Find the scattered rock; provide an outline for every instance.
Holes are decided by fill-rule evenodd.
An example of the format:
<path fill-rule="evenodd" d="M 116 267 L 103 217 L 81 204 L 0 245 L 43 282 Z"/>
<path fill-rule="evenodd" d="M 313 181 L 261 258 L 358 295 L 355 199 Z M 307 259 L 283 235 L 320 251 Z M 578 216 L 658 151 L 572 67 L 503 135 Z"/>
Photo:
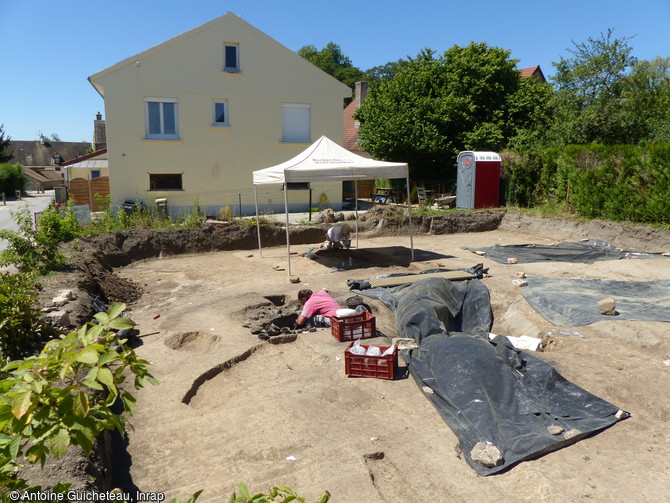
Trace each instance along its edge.
<path fill-rule="evenodd" d="M 663 251 L 662 256 L 666 257 L 670 257 L 670 252 L 664 252 Z"/>
<path fill-rule="evenodd" d="M 290 282 L 295 284 L 300 283 L 300 278 L 298 277 L 290 277 L 289 280 Z"/>
<path fill-rule="evenodd" d="M 316 217 L 316 222 L 319 223 L 325 223 L 329 224 L 335 222 L 335 214 L 333 210 L 329 208 L 326 209 L 318 213 Z"/>
<path fill-rule="evenodd" d="M 526 278 L 526 273 L 521 271 L 519 271 L 515 273 L 515 277 L 518 278 L 522 279 Z"/>
<path fill-rule="evenodd" d="M 418 349 L 419 346 L 413 338 L 404 338 L 399 337 L 399 338 L 392 338 L 392 344 L 395 344 L 399 350 L 409 350 Z"/>
<path fill-rule="evenodd" d="M 565 440 L 568 440 L 578 436 L 582 434 L 582 432 L 578 429 L 572 429 L 568 431 L 563 435 L 563 436 Z"/>
<path fill-rule="evenodd" d="M 610 298 L 606 298 L 599 301 L 597 305 L 598 312 L 603 315 L 613 316 L 617 314 L 615 307 L 615 303 L 614 299 Z"/>
<path fill-rule="evenodd" d="M 558 425 L 552 425 L 547 428 L 550 434 L 555 435 L 559 435 L 563 433 L 565 431 L 564 428 Z"/>
<path fill-rule="evenodd" d="M 664 359 L 663 364 L 666 366 L 670 367 L 670 360 L 665 360 Z"/>
<path fill-rule="evenodd" d="M 503 462 L 503 458 L 498 448 L 491 444 L 480 442 L 478 442 L 471 451 L 470 456 L 472 460 L 488 468 L 490 468 L 501 465 Z"/>
<path fill-rule="evenodd" d="M 75 292 L 71 290 L 65 289 L 64 290 L 60 290 L 57 297 L 60 298 L 64 298 L 68 300 L 76 300 L 77 296 Z"/>
<path fill-rule="evenodd" d="M 70 321 L 69 314 L 65 311 L 60 310 L 58 311 L 52 311 L 46 314 L 44 317 L 48 323 L 52 325 L 65 328 L 70 326 Z"/>
<path fill-rule="evenodd" d="M 524 279 L 520 279 L 518 277 L 517 279 L 513 279 L 512 282 L 513 285 L 519 287 L 523 287 L 528 285 L 528 281 Z"/>
<path fill-rule="evenodd" d="M 433 395 L 434 393 L 433 389 L 427 386 L 422 386 L 422 388 L 421 388 L 423 392 L 429 395 Z"/>
<path fill-rule="evenodd" d="M 623 410 L 619 409 L 615 415 L 615 418 L 618 420 L 624 419 L 630 417 L 630 414 L 627 412 Z"/>
<path fill-rule="evenodd" d="M 454 447 L 454 450 L 458 459 L 461 459 L 462 451 L 460 444 L 461 443 L 456 443 Z"/>
<path fill-rule="evenodd" d="M 486 255 L 486 252 L 479 250 L 474 251 L 475 254 L 482 256 Z"/>
<path fill-rule="evenodd" d="M 515 264 L 517 263 L 517 259 L 513 257 L 509 257 L 508 259 L 507 257 L 507 263 L 510 264 Z"/>
<path fill-rule="evenodd" d="M 52 301 L 53 305 L 58 307 L 63 306 L 70 302 L 70 299 L 64 296 L 57 296 L 52 299 Z"/>

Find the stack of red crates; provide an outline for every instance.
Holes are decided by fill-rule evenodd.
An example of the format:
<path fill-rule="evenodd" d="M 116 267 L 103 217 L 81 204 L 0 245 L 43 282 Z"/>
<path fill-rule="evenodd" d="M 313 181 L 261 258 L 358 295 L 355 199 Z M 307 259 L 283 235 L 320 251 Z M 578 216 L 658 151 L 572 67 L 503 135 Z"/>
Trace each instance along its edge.
<path fill-rule="evenodd" d="M 341 317 L 335 316 L 331 317 L 332 330 L 332 334 L 338 341 L 343 342 L 376 337 L 376 324 L 374 315 L 366 311 L 359 314 Z"/>
<path fill-rule="evenodd" d="M 358 355 L 354 354 L 349 351 L 354 344 L 352 341 L 345 352 L 345 373 L 347 376 L 360 377 L 369 377 L 394 380 L 398 365 L 398 351 L 396 345 L 390 346 L 380 346 L 380 351 L 382 356 Z M 384 353 L 389 347 L 393 347 L 392 353 L 384 356 Z M 367 352 L 369 346 L 361 345 Z"/>

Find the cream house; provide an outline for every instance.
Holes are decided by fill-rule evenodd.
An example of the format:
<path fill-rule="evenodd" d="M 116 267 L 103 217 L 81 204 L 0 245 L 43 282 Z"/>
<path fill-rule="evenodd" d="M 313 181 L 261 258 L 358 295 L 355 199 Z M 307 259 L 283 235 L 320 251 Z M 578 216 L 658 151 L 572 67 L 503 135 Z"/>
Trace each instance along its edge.
<path fill-rule="evenodd" d="M 343 99 L 351 95 L 350 89 L 232 13 L 227 14 L 118 63 L 89 77 L 91 83 L 104 99 L 112 203 L 117 206 L 128 200 L 142 201 L 150 206 L 157 199 L 166 199 L 170 214 L 179 215 L 197 202 L 211 216 L 227 205 L 237 214 L 251 214 L 254 210 L 252 172 L 291 159 L 323 134 L 341 143 Z M 307 211 L 310 194 L 315 202 L 326 197 L 336 209 L 342 202 L 341 182 L 326 182 L 290 188 L 289 201 L 292 211 Z M 270 187 L 257 194 L 262 211 L 283 211 L 283 188 Z"/>

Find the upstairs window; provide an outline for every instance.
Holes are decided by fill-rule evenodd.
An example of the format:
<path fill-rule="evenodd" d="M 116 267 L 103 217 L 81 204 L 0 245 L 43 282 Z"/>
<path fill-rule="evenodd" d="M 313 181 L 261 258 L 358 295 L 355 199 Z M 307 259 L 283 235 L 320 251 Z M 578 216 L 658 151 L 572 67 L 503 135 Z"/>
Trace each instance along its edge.
<path fill-rule="evenodd" d="M 146 127 L 146 138 L 151 139 L 178 139 L 178 117 L 177 100 L 168 98 L 145 98 L 145 105 Z"/>
<path fill-rule="evenodd" d="M 101 178 L 101 171 L 99 170 L 91 170 L 91 179 Z"/>
<path fill-rule="evenodd" d="M 239 44 L 228 44 L 228 43 L 224 45 L 224 71 L 229 72 L 240 72 L 239 57 Z"/>
<path fill-rule="evenodd" d="M 183 190 L 182 179 L 182 173 L 179 174 L 149 174 L 150 191 Z"/>
<path fill-rule="evenodd" d="M 227 100 L 219 100 L 214 102 L 214 111 L 213 126 L 229 126 L 228 115 L 228 105 Z"/>
<path fill-rule="evenodd" d="M 311 142 L 311 106 L 307 104 L 284 103 L 282 107 L 282 141 L 287 142 Z"/>

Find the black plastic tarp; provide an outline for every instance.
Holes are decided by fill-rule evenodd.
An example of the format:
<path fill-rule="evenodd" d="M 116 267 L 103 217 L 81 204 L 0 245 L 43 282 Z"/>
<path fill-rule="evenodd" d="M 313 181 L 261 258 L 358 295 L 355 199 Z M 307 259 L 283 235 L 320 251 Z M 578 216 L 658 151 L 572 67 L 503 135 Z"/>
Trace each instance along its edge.
<path fill-rule="evenodd" d="M 433 392 L 426 395 L 457 436 L 466 461 L 482 476 L 504 471 L 520 461 L 538 456 L 572 443 L 585 436 L 607 427 L 627 415 L 611 404 L 567 381 L 554 368 L 531 355 L 518 351 L 503 336 L 489 341 L 488 334 L 492 324 L 492 317 L 488 288 L 477 279 L 455 282 L 437 278 L 429 278 L 411 284 L 389 289 L 370 289 L 359 293 L 381 300 L 395 310 L 397 328 L 402 337 L 412 337 L 420 348 L 402 353 L 411 373 L 421 388 L 427 385 Z M 499 466 L 487 467 L 471 459 L 471 450 L 479 442 L 497 447 L 503 458 Z M 574 437 L 549 433 L 548 426 L 560 426 L 567 432 L 573 430 Z"/>
<path fill-rule="evenodd" d="M 645 282 L 602 280 L 561 279 L 555 278 L 527 277 L 528 285 L 522 289 L 525 298 L 534 309 L 548 321 L 555 325 L 568 326 L 581 326 L 600 321 L 625 320 L 653 321 L 670 322 L 670 281 L 664 280 Z M 598 312 L 597 304 L 601 299 L 611 298 L 615 301 L 616 315 L 603 315 Z"/>
<path fill-rule="evenodd" d="M 480 248 L 465 247 L 463 248 L 474 252 L 479 251 L 484 252 L 487 258 L 499 263 L 507 263 L 509 258 L 515 258 L 517 263 L 524 263 L 553 261 L 583 263 L 589 264 L 598 261 L 637 258 L 661 258 L 662 254 L 653 254 L 617 248 L 610 244 L 599 240 L 590 240 L 586 242 L 563 242 L 551 245 L 528 244 L 510 245 L 502 245 Z"/>

